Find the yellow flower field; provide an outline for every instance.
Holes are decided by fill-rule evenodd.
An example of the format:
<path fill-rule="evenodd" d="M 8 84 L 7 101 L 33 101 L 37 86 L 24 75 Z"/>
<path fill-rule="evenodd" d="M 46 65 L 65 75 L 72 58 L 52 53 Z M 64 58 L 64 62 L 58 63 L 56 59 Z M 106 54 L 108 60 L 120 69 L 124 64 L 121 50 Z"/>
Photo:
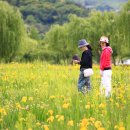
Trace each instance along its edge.
<path fill-rule="evenodd" d="M 113 88 L 112 97 L 107 99 L 103 96 L 101 96 L 99 91 L 100 83 L 99 66 L 94 64 L 94 74 L 91 78 L 92 84 L 92 91 L 85 96 L 77 91 L 77 82 L 79 74 L 79 66 L 75 66 L 51 65 L 44 63 L 23 64 L 13 63 L 10 64 L 1 64 L 0 67 L 0 130 L 130 130 L 130 67 L 126 66 L 119 66 L 113 67 L 112 84 Z"/>

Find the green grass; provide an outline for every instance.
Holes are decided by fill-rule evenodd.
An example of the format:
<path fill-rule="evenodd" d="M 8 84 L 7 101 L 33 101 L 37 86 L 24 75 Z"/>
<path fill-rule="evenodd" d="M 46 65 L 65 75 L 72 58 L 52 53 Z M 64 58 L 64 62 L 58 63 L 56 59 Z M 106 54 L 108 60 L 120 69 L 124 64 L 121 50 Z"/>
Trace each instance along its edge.
<path fill-rule="evenodd" d="M 112 98 L 106 100 L 106 98 L 100 95 L 99 91 L 100 83 L 99 66 L 94 66 L 94 74 L 91 78 L 93 88 L 91 92 L 85 96 L 77 91 L 77 83 L 79 72 L 79 66 L 69 66 L 51 65 L 39 63 L 33 64 L 15 64 L 1 64 L 0 67 L 0 129 L 3 130 L 41 130 L 77 130 L 81 130 L 85 129 L 94 130 L 100 130 L 101 128 L 107 130 L 114 130 L 114 127 L 118 129 L 123 127 L 127 130 L 129 130 L 130 126 L 129 124 L 130 118 L 130 114 L 129 110 L 130 104 L 130 95 L 129 97 L 130 85 L 129 83 L 130 79 L 130 67 L 113 67 L 113 75 L 112 79 L 113 93 Z"/>

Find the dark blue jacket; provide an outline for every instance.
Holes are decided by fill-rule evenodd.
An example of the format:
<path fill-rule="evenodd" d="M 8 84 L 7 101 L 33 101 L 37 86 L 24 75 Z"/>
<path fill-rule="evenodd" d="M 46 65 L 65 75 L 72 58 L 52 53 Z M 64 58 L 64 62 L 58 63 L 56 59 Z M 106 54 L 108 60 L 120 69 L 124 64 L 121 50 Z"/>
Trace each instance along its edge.
<path fill-rule="evenodd" d="M 82 55 L 81 60 L 79 64 L 80 64 L 80 69 L 83 68 L 92 68 L 92 53 L 90 49 L 86 50 L 82 53 Z"/>

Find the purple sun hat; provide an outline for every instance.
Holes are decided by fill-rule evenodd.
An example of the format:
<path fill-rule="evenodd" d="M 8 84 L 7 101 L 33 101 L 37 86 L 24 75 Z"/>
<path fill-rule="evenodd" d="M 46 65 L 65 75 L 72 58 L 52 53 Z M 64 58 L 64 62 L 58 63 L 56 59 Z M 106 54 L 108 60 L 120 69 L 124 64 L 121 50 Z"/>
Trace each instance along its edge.
<path fill-rule="evenodd" d="M 80 40 L 79 40 L 78 44 L 78 48 L 82 48 L 81 47 L 89 45 L 89 43 L 84 39 Z"/>

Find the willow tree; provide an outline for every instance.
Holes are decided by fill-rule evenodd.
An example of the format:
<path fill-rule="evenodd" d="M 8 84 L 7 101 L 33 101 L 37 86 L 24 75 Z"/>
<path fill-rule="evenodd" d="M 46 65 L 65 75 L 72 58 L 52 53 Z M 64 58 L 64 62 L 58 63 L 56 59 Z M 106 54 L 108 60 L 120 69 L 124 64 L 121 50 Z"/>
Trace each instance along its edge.
<path fill-rule="evenodd" d="M 54 53 L 56 54 L 54 54 L 56 58 L 55 58 L 56 63 L 60 62 L 61 61 L 65 61 L 69 62 L 73 55 L 77 53 L 79 53 L 78 48 L 78 42 L 79 40 L 84 38 L 88 40 L 87 35 L 88 30 L 89 28 L 87 20 L 87 18 L 80 18 L 75 15 L 70 15 L 69 18 L 69 22 L 62 25 L 63 26 L 59 25 L 52 26 L 52 28 L 46 34 L 44 38 L 44 42 L 48 44 L 50 50 L 51 49 Z"/>
<path fill-rule="evenodd" d="M 8 3 L 0 1 L 0 60 L 5 60 L 7 62 L 12 60 L 12 59 L 16 54 L 19 48 L 20 44 L 21 43 L 24 32 L 24 25 L 22 20 L 21 15 L 18 10 L 18 9 L 11 6 Z"/>
<path fill-rule="evenodd" d="M 104 35 L 109 37 L 110 40 L 111 38 L 111 36 L 113 31 L 114 21 L 115 13 L 113 12 L 106 12 L 95 11 L 91 12 L 89 19 L 90 27 L 91 27 L 88 31 L 88 35 L 89 33 L 88 38 L 89 38 L 91 43 L 92 43 L 93 51 L 94 58 L 95 58 L 97 62 L 99 62 L 100 54 L 100 49 L 101 49 L 98 43 L 101 36 Z M 114 42 L 111 42 L 111 46 L 113 43 Z"/>
<path fill-rule="evenodd" d="M 115 33 L 117 42 L 117 46 L 119 58 L 121 60 L 126 57 L 130 57 L 130 50 L 129 52 L 130 48 L 130 23 L 129 25 L 130 19 L 130 0 L 129 0 L 127 4 L 125 5 L 123 9 L 120 13 L 120 14 L 117 19 L 117 28 Z"/>
<path fill-rule="evenodd" d="M 91 13 L 90 16 L 91 17 L 82 18 L 75 15 L 70 15 L 69 18 L 69 22 L 64 24 L 61 27 L 60 25 L 54 26 L 50 29 L 48 33 L 47 32 L 44 38 L 46 44 L 47 42 L 51 49 L 51 46 L 54 51 L 55 52 L 59 53 L 60 58 L 64 59 L 68 59 L 72 57 L 75 53 L 79 53 L 80 54 L 78 50 L 78 41 L 81 39 L 85 39 L 89 42 L 93 49 L 94 60 L 97 61 L 99 61 L 99 46 L 98 42 L 100 37 L 103 35 L 110 36 L 110 35 L 112 31 L 112 26 L 111 26 L 113 22 L 114 14 L 113 12 L 107 13 L 108 12 L 103 13 L 94 11 L 96 12 Z"/>
<path fill-rule="evenodd" d="M 121 13 L 117 14 L 116 20 L 115 22 L 114 29 L 112 37 L 112 40 L 114 44 L 113 45 L 113 49 L 115 53 L 116 51 L 116 56 L 119 61 L 123 62 L 123 59 L 127 57 L 130 57 L 130 23 L 129 25 L 130 19 L 130 0 L 128 2 L 120 12 Z"/>

